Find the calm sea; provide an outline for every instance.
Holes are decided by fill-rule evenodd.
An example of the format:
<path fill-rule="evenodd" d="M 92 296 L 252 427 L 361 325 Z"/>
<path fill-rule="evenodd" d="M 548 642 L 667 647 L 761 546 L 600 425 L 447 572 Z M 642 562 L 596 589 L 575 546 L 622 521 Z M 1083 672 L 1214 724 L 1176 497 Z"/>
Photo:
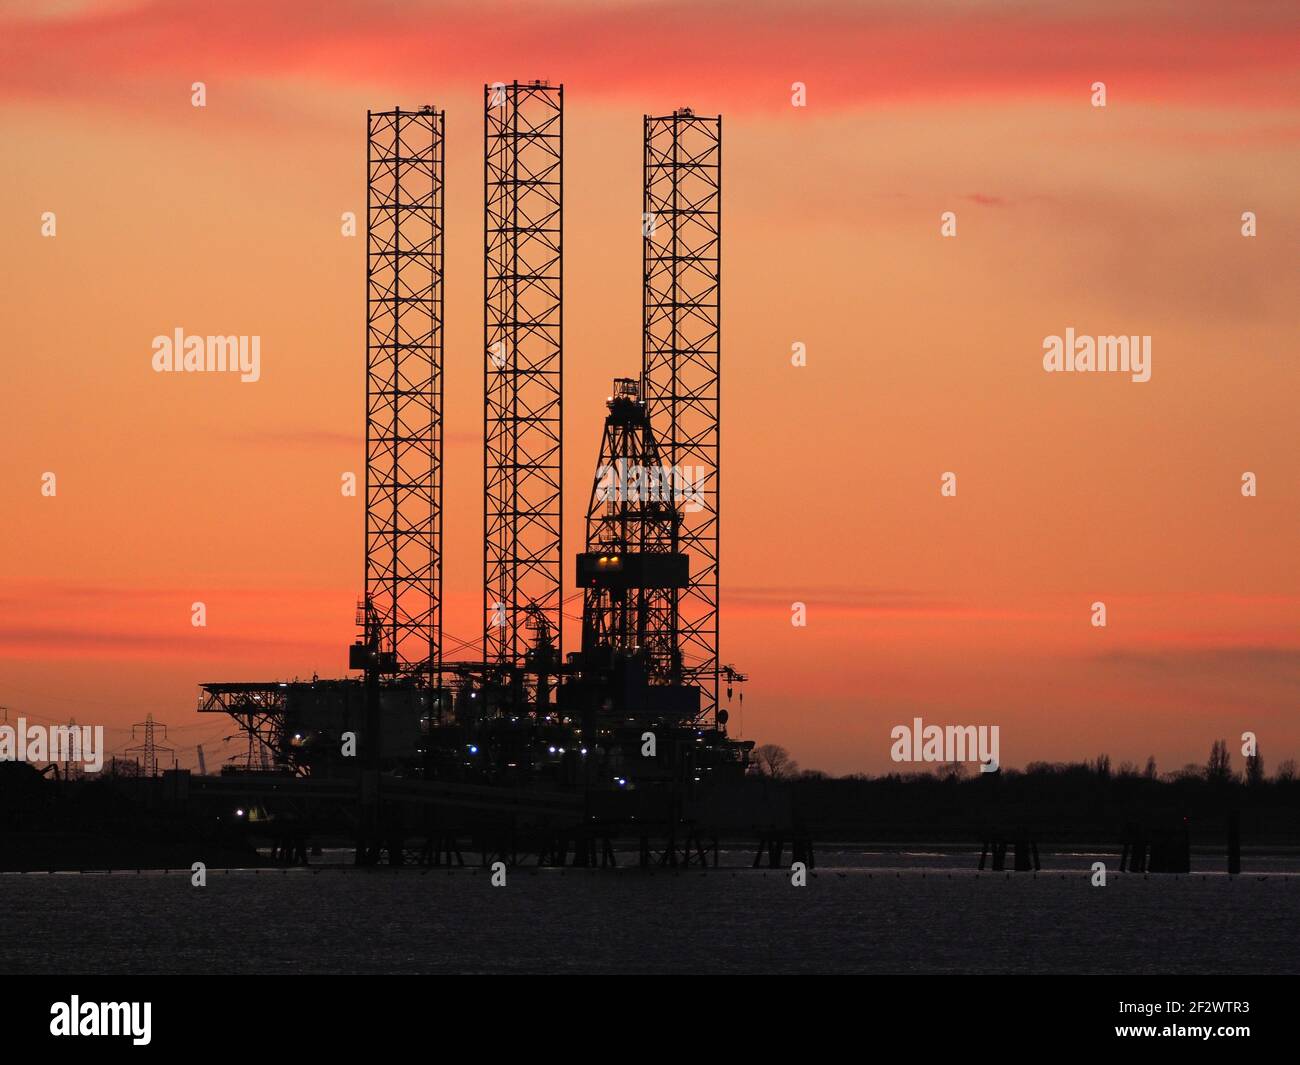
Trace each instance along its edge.
<path fill-rule="evenodd" d="M 1300 875 L 1295 858 L 1245 857 L 1246 874 L 1230 879 L 1220 871 L 1221 858 L 1199 855 L 1190 876 L 1119 875 L 1114 855 L 1052 854 L 1040 873 L 976 874 L 974 854 L 856 851 L 822 852 L 805 888 L 791 887 L 789 871 L 751 870 L 744 854 L 723 855 L 733 868 L 643 871 L 515 868 L 500 889 L 481 868 L 356 870 L 343 865 L 283 870 L 209 870 L 207 887 L 193 888 L 188 873 L 0 874 L 0 971 L 8 973 L 864 972 L 923 973 L 1087 972 L 1300 973 Z M 1107 886 L 1091 886 L 1091 862 L 1108 862 Z"/>

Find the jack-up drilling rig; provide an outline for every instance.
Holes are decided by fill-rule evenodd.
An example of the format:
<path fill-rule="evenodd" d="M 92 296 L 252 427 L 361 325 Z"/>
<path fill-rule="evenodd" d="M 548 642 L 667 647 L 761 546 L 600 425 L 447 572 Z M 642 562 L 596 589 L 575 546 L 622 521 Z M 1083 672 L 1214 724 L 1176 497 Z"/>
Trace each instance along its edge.
<path fill-rule="evenodd" d="M 200 710 L 229 713 L 268 754 L 277 775 L 351 797 L 359 861 L 376 861 L 382 844 L 423 829 L 442 838 L 509 819 L 512 838 L 524 822 L 613 835 L 652 831 L 673 840 L 701 795 L 744 777 L 753 743 L 728 736 L 728 710 L 718 705 L 720 676 L 729 698 L 744 675 L 718 658 L 721 165 L 721 121 L 683 110 L 645 120 L 643 353 L 640 375 L 614 380 L 575 575 L 582 606 L 580 647 L 564 656 L 562 469 L 563 88 L 539 81 L 485 86 L 485 623 L 481 661 L 444 660 L 441 624 L 442 424 L 443 114 L 430 107 L 368 115 L 366 581 L 349 663 L 360 679 L 201 685 Z"/>

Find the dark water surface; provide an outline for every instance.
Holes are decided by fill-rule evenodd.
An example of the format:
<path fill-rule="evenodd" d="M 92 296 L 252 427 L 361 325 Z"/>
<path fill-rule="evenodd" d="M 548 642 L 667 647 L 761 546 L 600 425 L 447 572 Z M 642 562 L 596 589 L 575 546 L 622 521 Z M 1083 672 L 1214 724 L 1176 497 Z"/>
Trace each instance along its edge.
<path fill-rule="evenodd" d="M 1110 855 L 1107 887 L 1091 887 L 1088 855 L 1064 855 L 1038 874 L 976 874 L 967 856 L 883 855 L 859 852 L 834 867 L 819 865 L 804 888 L 791 887 L 789 871 L 730 868 L 665 871 L 515 868 L 501 889 L 479 868 L 209 870 L 207 887 L 192 888 L 189 873 L 0 874 L 0 971 L 11 973 L 858 972 L 915 973 L 1087 972 L 1300 973 L 1300 876 L 1263 864 L 1236 879 L 1210 871 L 1175 877 L 1119 874 Z"/>

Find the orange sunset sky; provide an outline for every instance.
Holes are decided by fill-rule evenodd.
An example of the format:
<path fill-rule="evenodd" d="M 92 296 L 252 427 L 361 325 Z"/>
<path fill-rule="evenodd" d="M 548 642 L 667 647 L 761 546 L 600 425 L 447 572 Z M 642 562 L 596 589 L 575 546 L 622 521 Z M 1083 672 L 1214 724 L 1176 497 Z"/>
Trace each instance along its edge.
<path fill-rule="evenodd" d="M 783 744 L 807 769 L 886 772 L 892 726 L 912 721 L 1001 725 L 1002 763 L 1156 756 L 1161 771 L 1205 760 L 1213 740 L 1257 732 L 1267 771 L 1300 754 L 1300 371 L 1297 360 L 1300 139 L 1300 7 L 1293 3 L 688 2 L 406 3 L 357 0 L 3 0 L 0 4 L 0 199 L 3 410 L 0 425 L 0 701 L 13 717 L 106 724 L 114 752 L 148 711 L 167 725 L 182 765 L 201 741 L 212 762 L 241 750 L 230 723 L 195 714 L 198 682 L 342 675 L 362 578 L 362 500 L 339 494 L 340 473 L 363 470 L 364 240 L 340 235 L 340 214 L 365 211 L 365 110 L 432 104 L 447 111 L 445 647 L 478 637 L 482 559 L 482 83 L 543 78 L 565 83 L 567 588 L 612 376 L 637 373 L 640 357 L 641 115 L 685 106 L 725 116 L 723 657 L 752 676 L 734 723 L 746 738 Z M 262 380 L 152 372 L 150 339 L 175 330 L 262 336 Z M 1043 338 L 1065 332 L 1152 336 L 1152 380 L 1043 372 Z M 957 212 L 958 236 L 940 237 L 941 212 Z M 192 601 L 207 603 L 208 628 L 190 626 Z M 943 472 L 958 474 L 958 496 L 940 497 Z M 207 107 L 190 106 L 192 82 L 207 83 Z M 791 626 L 792 602 L 807 603 L 808 627 Z M 1108 605 L 1108 627 L 1089 624 L 1095 600 Z M 1258 475 L 1258 497 L 1242 497 L 1242 472 Z M 1241 236 L 1242 212 L 1256 212 L 1258 236 Z M 1092 82 L 1106 83 L 1107 107 L 1091 106 Z M 791 366 L 792 343 L 807 344 L 808 366 Z M 41 236 L 42 213 L 56 213 L 57 237 Z M 794 81 L 807 84 L 807 107 L 791 106 Z M 57 473 L 57 497 L 40 494 L 45 471 Z"/>

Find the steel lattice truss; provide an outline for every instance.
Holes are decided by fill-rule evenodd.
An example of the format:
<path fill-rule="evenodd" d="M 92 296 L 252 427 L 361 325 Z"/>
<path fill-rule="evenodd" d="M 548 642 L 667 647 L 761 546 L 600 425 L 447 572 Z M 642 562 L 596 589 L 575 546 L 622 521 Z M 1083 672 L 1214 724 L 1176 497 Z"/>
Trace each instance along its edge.
<path fill-rule="evenodd" d="M 661 554 L 673 551 L 678 516 L 670 496 L 655 485 L 638 484 L 638 471 L 659 471 L 662 462 L 636 381 L 616 378 L 608 409 L 596 475 L 587 511 L 587 552 L 616 555 L 631 553 Z M 599 646 L 625 653 L 642 652 L 652 678 L 663 681 L 679 679 L 680 663 L 676 648 L 671 596 L 667 590 L 648 588 L 617 589 L 592 587 L 584 589 L 584 648 Z"/>
<path fill-rule="evenodd" d="M 417 111 L 369 112 L 367 254 L 366 601 L 375 631 L 367 632 L 367 641 L 392 654 L 383 671 L 432 677 L 440 668 L 441 591 L 443 331 L 443 113 L 427 108 Z"/>
<path fill-rule="evenodd" d="M 557 649 L 562 647 L 562 172 L 563 86 L 515 83 L 485 87 L 485 661 L 514 665 L 523 663 L 529 640 L 528 624 L 546 620 Z"/>
<path fill-rule="evenodd" d="M 229 715 L 248 736 L 248 746 L 245 769 L 254 770 L 265 760 L 279 769 L 292 765 L 288 760 L 290 749 L 286 741 L 286 685 L 278 682 L 252 683 L 202 684 L 198 711 L 206 713 L 220 712 Z M 302 772 L 301 767 L 291 766 L 297 774 Z"/>
<path fill-rule="evenodd" d="M 685 676 L 702 687 L 702 718 L 711 721 L 716 710 L 718 686 L 720 313 L 721 181 L 721 117 L 697 117 L 685 108 L 665 117 L 646 116 L 644 131 L 644 205 L 643 372 L 645 396 L 661 459 L 695 486 L 688 499 L 680 502 L 679 550 L 690 556 L 690 587 L 675 593 L 677 636 Z"/>

